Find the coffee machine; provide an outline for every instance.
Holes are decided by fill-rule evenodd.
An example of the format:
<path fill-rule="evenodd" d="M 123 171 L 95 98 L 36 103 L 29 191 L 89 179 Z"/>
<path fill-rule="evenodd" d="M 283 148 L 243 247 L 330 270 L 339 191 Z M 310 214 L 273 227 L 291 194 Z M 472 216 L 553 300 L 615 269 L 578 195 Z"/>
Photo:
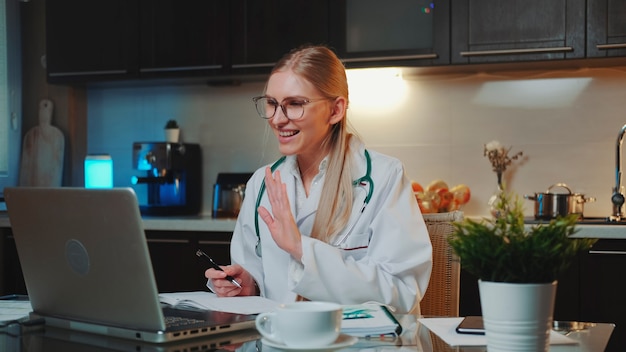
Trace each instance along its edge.
<path fill-rule="evenodd" d="M 201 211 L 202 201 L 202 167 L 201 150 L 199 144 L 159 142 L 134 142 L 133 147 L 133 168 L 138 171 L 145 172 L 140 176 L 132 176 L 131 183 L 135 185 L 145 184 L 147 188 L 146 201 L 139 197 L 141 215 L 167 216 L 172 215 L 196 215 Z"/>

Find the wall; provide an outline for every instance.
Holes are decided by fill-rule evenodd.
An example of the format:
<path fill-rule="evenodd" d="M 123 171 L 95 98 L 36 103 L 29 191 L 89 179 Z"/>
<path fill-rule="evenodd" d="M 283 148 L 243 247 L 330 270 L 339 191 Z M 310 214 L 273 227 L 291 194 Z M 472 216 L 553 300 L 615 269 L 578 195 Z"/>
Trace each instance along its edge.
<path fill-rule="evenodd" d="M 487 200 L 496 188 L 496 177 L 483 153 L 483 145 L 493 139 L 512 147 L 512 153 L 523 150 L 524 158 L 510 167 L 505 177 L 508 187 L 521 195 L 545 192 L 551 184 L 565 182 L 574 192 L 598 199 L 585 204 L 585 216 L 606 216 L 611 214 L 610 194 L 615 182 L 615 150 L 617 134 L 626 121 L 623 111 L 626 107 L 626 67 L 566 70 L 525 70 L 491 73 L 422 75 L 416 72 L 405 72 L 401 81 L 376 82 L 351 80 L 351 104 L 348 116 L 369 147 L 394 156 L 405 162 L 407 176 L 425 185 L 439 177 L 451 186 L 463 182 L 472 189 L 472 198 L 463 210 L 470 216 L 488 215 Z M 275 141 L 265 122 L 256 116 L 251 98 L 262 93 L 263 82 L 249 82 L 236 87 L 212 87 L 200 84 L 142 87 L 101 87 L 88 89 L 88 153 L 110 153 L 114 160 L 116 186 L 128 186 L 132 175 L 131 148 L 133 141 L 162 141 L 164 122 L 172 117 L 180 121 L 183 141 L 201 144 L 204 155 L 204 214 L 211 212 L 212 185 L 218 172 L 249 172 L 277 158 Z M 533 201 L 525 200 L 527 216 L 533 214 Z M 395 88 L 391 98 L 384 95 Z"/>

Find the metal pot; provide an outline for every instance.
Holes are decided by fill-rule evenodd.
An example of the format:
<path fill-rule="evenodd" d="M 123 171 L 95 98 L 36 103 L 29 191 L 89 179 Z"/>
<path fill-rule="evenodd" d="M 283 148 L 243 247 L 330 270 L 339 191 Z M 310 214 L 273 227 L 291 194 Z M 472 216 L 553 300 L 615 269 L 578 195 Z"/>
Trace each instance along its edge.
<path fill-rule="evenodd" d="M 537 193 L 533 196 L 525 195 L 524 198 L 535 201 L 535 206 L 534 210 L 536 219 L 553 219 L 559 216 L 565 216 L 573 214 L 577 214 L 581 219 L 583 216 L 585 202 L 592 202 L 596 199 L 592 197 L 586 199 L 584 195 L 577 193 L 572 193 L 571 189 L 564 183 L 558 183 L 549 187 L 545 193 Z M 567 190 L 567 193 L 551 193 L 550 191 L 556 187 L 561 187 Z"/>
<path fill-rule="evenodd" d="M 222 185 L 218 183 L 214 184 L 213 203 L 213 218 L 235 218 L 238 216 L 243 200 L 245 193 L 246 184 L 230 184 Z"/>

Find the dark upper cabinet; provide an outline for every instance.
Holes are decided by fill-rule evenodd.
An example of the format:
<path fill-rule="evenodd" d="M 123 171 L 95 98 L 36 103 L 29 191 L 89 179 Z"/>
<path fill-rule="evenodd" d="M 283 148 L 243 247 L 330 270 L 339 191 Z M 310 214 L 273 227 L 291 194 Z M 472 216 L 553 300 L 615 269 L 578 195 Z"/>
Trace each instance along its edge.
<path fill-rule="evenodd" d="M 329 13 L 330 1 L 286 0 L 253 1 L 249 0 L 118 0 L 109 1 L 47 0 L 47 35 L 48 82 L 53 83 L 75 83 L 116 79 L 161 78 L 194 76 L 201 77 L 232 75 L 267 74 L 280 57 L 291 49 L 307 43 L 329 44 Z"/>
<path fill-rule="evenodd" d="M 340 0 L 334 2 L 331 11 L 331 43 L 347 67 L 400 66 L 420 66 L 449 64 L 450 0 L 433 1 L 429 0 L 396 0 L 382 4 L 377 0 Z"/>
<path fill-rule="evenodd" d="M 227 54 L 229 38 L 229 9 L 227 0 L 140 0 L 140 13 L 139 70 L 142 77 L 157 76 L 161 77 L 170 75 L 175 76 L 205 74 L 209 75 L 223 73 L 226 67 L 228 58 Z"/>
<path fill-rule="evenodd" d="M 116 79 L 199 77 L 233 78 L 268 74 L 275 63 L 288 51 L 304 44 L 326 44 L 333 48 L 348 68 L 390 66 L 417 66 L 575 59 L 589 57 L 626 56 L 626 2 L 615 0 L 456 0 L 394 0 L 381 6 L 379 0 L 105 0 L 46 0 L 47 62 L 48 82 L 71 84 Z"/>
<path fill-rule="evenodd" d="M 137 19 L 138 9 L 138 2 L 131 0 L 88 1 L 80 0 L 47 0 L 46 5 L 46 35 L 47 47 L 46 58 L 48 81 L 52 83 L 63 82 L 78 82 L 93 78 L 103 79 L 124 77 L 129 78 L 137 75 L 138 65 L 137 55 L 138 29 Z"/>
<path fill-rule="evenodd" d="M 587 0 L 587 57 L 601 57 L 626 56 L 626 2 L 622 0 Z"/>
<path fill-rule="evenodd" d="M 229 13 L 228 0 L 117 0 L 95 1 L 73 0 L 48 0 L 46 4 L 47 58 L 48 82 L 53 83 L 76 83 L 117 79 L 130 79 L 160 77 L 180 77 L 188 75 L 200 75 L 223 74 L 228 62 L 229 24 Z"/>
<path fill-rule="evenodd" d="M 315 1 L 305 0 L 231 0 L 231 60 L 232 74 L 269 73 L 274 64 L 286 53 L 292 49 L 305 44 L 327 44 L 329 40 L 329 8 L 332 0 Z"/>
<path fill-rule="evenodd" d="M 456 64 L 548 60 L 583 58 L 585 54 L 585 0 L 473 0 L 458 0 L 453 2 L 451 10 L 451 63 Z"/>

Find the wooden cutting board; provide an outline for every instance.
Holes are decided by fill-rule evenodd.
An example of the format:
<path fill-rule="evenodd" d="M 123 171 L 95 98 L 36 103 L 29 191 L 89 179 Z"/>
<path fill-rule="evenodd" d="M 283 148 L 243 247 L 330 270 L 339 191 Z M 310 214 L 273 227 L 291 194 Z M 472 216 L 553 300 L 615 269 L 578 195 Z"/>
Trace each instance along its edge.
<path fill-rule="evenodd" d="M 47 99 L 42 99 L 39 105 L 39 125 L 29 130 L 26 134 L 23 141 L 20 171 L 20 186 L 60 187 L 62 183 L 65 139 L 63 133 L 57 128 L 51 125 L 53 106 L 53 102 Z"/>

